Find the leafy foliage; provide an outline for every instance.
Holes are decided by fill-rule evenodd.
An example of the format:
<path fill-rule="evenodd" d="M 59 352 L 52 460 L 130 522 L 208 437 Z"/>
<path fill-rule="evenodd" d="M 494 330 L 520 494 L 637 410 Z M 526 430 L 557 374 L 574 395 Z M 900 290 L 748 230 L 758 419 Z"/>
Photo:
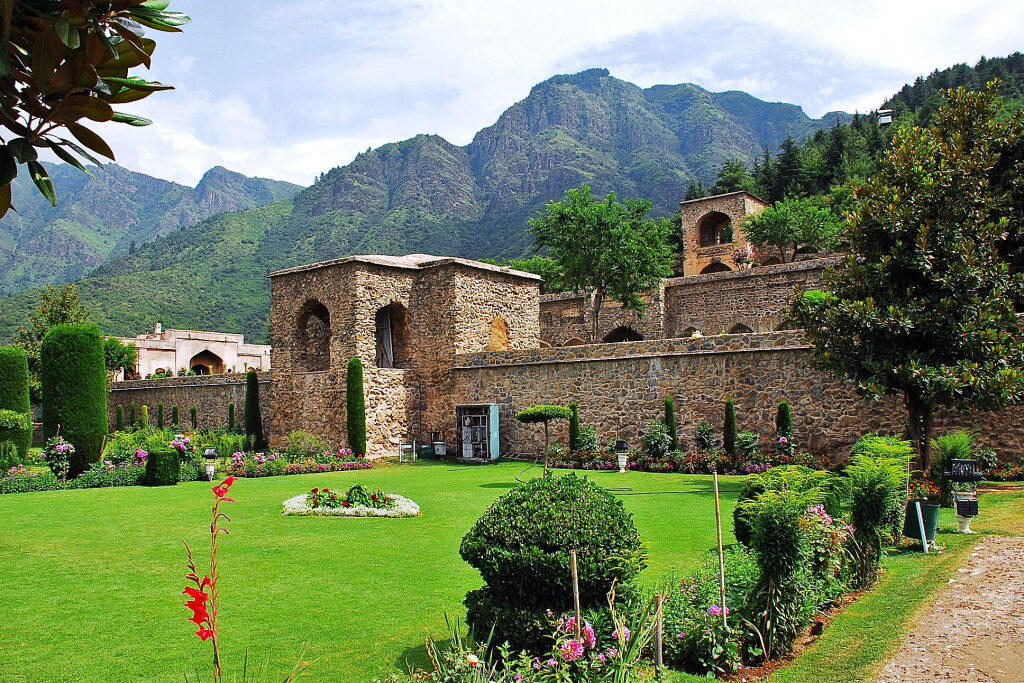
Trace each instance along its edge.
<path fill-rule="evenodd" d="M 259 392 L 259 374 L 252 369 L 246 372 L 246 388 L 244 409 L 245 425 L 245 434 L 253 439 L 256 449 L 259 450 L 265 447 L 265 438 L 262 421 Z M 233 423 L 233 404 L 231 410 L 231 420 Z"/>
<path fill-rule="evenodd" d="M 911 450 L 907 441 L 900 447 L 905 454 L 900 456 L 886 456 L 872 457 L 862 453 L 871 452 L 876 445 L 885 450 L 891 450 L 894 446 L 892 442 L 876 442 L 877 436 L 861 438 L 861 448 L 851 456 L 851 462 L 847 467 L 845 473 L 850 482 L 851 496 L 850 509 L 856 547 L 853 579 L 855 587 L 866 587 L 875 581 L 881 560 L 883 547 L 897 541 L 906 501 L 907 473 Z"/>
<path fill-rule="evenodd" d="M 735 455 L 736 451 L 737 425 L 734 400 L 730 398 L 725 401 L 723 432 L 723 447 L 726 453 L 730 455 Z"/>
<path fill-rule="evenodd" d="M 642 440 L 642 449 L 645 455 L 652 458 L 664 458 L 673 450 L 671 447 L 671 437 L 667 427 L 664 422 L 656 420 L 651 420 L 645 424 Z"/>
<path fill-rule="evenodd" d="M 137 361 L 138 352 L 134 345 L 130 343 L 124 344 L 116 337 L 110 336 L 105 339 L 103 343 L 103 347 L 105 362 L 105 367 L 108 372 L 114 372 L 120 370 L 130 370 L 134 368 Z"/>
<path fill-rule="evenodd" d="M 578 450 L 580 446 L 580 426 L 578 402 L 574 401 L 570 403 L 569 408 L 571 413 L 569 419 L 569 442 L 568 446 L 571 453 Z"/>
<path fill-rule="evenodd" d="M 143 37 L 144 27 L 162 32 L 176 32 L 190 19 L 181 13 L 165 11 L 168 3 L 136 0 L 114 0 L 106 3 L 87 0 L 72 4 L 16 0 L 5 5 L 4 49 L 0 53 L 0 73 L 7 83 L 0 93 L 4 114 L 0 123 L 8 143 L 0 149 L 0 217 L 11 207 L 11 183 L 18 174 L 18 164 L 24 164 L 40 193 L 54 206 L 58 200 L 47 171 L 38 161 L 38 149 L 49 149 L 62 160 L 88 173 L 82 162 L 98 163 L 91 153 L 114 159 L 114 152 L 100 136 L 79 122 L 83 119 L 99 122 L 113 121 L 135 126 L 149 125 L 149 119 L 116 111 L 111 106 L 134 102 L 171 87 L 128 75 L 131 68 L 143 65 L 149 69 L 156 42 Z M 77 142 L 56 135 L 65 129 Z"/>
<path fill-rule="evenodd" d="M 362 361 L 357 357 L 353 357 L 348 363 L 346 381 L 346 425 L 348 445 L 356 454 L 366 455 L 366 431 L 365 394 Z"/>
<path fill-rule="evenodd" d="M 178 451 L 165 447 L 151 449 L 148 453 L 145 472 L 144 483 L 150 486 L 159 486 L 176 485 L 180 480 L 181 457 Z"/>
<path fill-rule="evenodd" d="M 619 203 L 614 192 L 610 192 L 603 202 L 593 199 L 589 185 L 583 184 L 578 188 L 566 191 L 563 201 L 548 202 L 544 215 L 530 219 L 530 232 L 534 237 L 537 248 L 547 248 L 550 256 L 560 265 L 562 278 L 567 288 L 580 292 L 594 291 L 594 318 L 590 338 L 596 341 L 600 311 L 605 295 L 621 303 L 624 308 L 643 313 L 646 305 L 640 294 L 671 273 L 672 252 L 667 242 L 670 230 L 667 220 L 659 221 L 646 217 L 652 206 L 649 200 L 629 199 Z"/>
<path fill-rule="evenodd" d="M 536 649 L 544 640 L 544 610 L 569 610 L 573 603 L 569 550 L 576 549 L 581 605 L 600 608 L 613 584 L 631 581 L 646 565 L 646 558 L 636 527 L 620 500 L 589 480 L 571 474 L 561 477 L 542 477 L 519 485 L 495 501 L 461 541 L 460 556 L 479 571 L 486 586 L 466 594 L 467 620 L 477 633 L 493 633 L 494 642 L 509 641 L 513 649 Z"/>
<path fill-rule="evenodd" d="M 746 216 L 743 220 L 743 233 L 757 247 L 777 249 L 782 262 L 792 262 L 801 249 L 815 252 L 831 250 L 838 246 L 841 229 L 841 220 L 829 208 L 820 206 L 820 201 L 793 198 L 781 200 L 757 213 Z"/>
<path fill-rule="evenodd" d="M 16 445 L 19 458 L 23 461 L 27 455 L 28 449 L 31 444 L 32 432 L 30 413 L 28 358 L 22 349 L 11 347 L 0 347 L 0 412 L 10 411 L 20 416 L 20 423 L 0 423 L 0 442 L 9 441 Z"/>
<path fill-rule="evenodd" d="M 999 103 L 993 87 L 984 92 L 951 91 L 948 102 L 933 115 L 933 129 L 904 127 L 897 133 L 892 150 L 883 155 L 882 171 L 857 191 L 858 203 L 849 234 L 852 253 L 840 266 L 824 274 L 825 297 L 796 297 L 792 312 L 813 348 L 816 363 L 838 376 L 852 380 L 861 392 L 870 396 L 901 392 L 910 415 L 910 430 L 920 449 L 921 468 L 928 469 L 928 446 L 932 412 L 937 405 L 991 409 L 1024 399 L 1024 347 L 1012 300 L 1024 284 L 1021 274 L 1012 272 L 997 248 L 1007 227 L 1006 206 L 1014 194 L 993 186 L 988 180 L 1004 146 L 1024 132 L 1024 117 L 1002 122 L 995 121 Z"/>
<path fill-rule="evenodd" d="M 775 421 L 777 437 L 785 437 L 791 440 L 793 431 L 791 409 L 790 404 L 786 401 L 782 401 L 778 404 Z"/>
<path fill-rule="evenodd" d="M 29 382 L 32 400 L 36 402 L 41 401 L 41 392 L 39 376 L 39 349 L 42 341 L 50 329 L 58 325 L 87 323 L 91 313 L 80 304 L 77 289 L 73 283 L 58 290 L 50 285 L 39 293 L 39 304 L 30 317 L 28 326 L 19 326 L 14 339 L 15 345 L 23 349 L 26 355 L 30 374 Z"/>
<path fill-rule="evenodd" d="M 40 373 L 43 395 L 42 417 L 44 433 L 48 438 L 60 434 L 75 445 L 76 451 L 70 463 L 70 474 L 74 476 L 84 471 L 90 463 L 99 462 L 103 441 L 108 431 L 106 392 L 106 373 L 101 338 L 96 325 L 68 325 L 53 326 L 40 345 Z"/>
<path fill-rule="evenodd" d="M 665 412 L 664 422 L 670 439 L 670 450 L 675 451 L 678 447 L 678 432 L 676 420 L 674 398 L 670 395 L 666 395 L 664 400 Z"/>

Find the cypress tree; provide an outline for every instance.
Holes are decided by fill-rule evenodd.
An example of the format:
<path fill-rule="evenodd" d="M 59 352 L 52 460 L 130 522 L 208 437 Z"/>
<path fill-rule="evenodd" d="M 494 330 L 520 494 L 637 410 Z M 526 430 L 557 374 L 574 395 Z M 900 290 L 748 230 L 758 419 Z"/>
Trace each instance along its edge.
<path fill-rule="evenodd" d="M 180 416 L 179 407 L 176 405 L 172 405 L 171 416 L 171 425 L 174 427 L 180 427 Z"/>
<path fill-rule="evenodd" d="M 148 428 L 150 425 L 148 410 L 148 405 L 142 405 L 140 412 L 140 426 L 143 428 Z"/>
<path fill-rule="evenodd" d="M 0 409 L 12 410 L 24 414 L 30 414 L 29 375 L 27 357 L 23 349 L 12 347 L 0 347 Z M 31 443 L 31 429 L 9 428 L 11 429 L 0 429 L 0 442 L 11 441 L 17 446 L 20 462 L 24 461 Z"/>
<path fill-rule="evenodd" d="M 731 456 L 735 454 L 735 443 L 737 435 L 737 426 L 734 402 L 732 398 L 728 398 L 725 404 L 725 413 L 723 431 L 723 443 L 725 452 Z"/>
<path fill-rule="evenodd" d="M 132 429 L 136 429 L 138 425 L 137 424 L 137 409 L 136 405 L 134 401 L 131 401 L 129 408 L 129 427 Z"/>
<path fill-rule="evenodd" d="M 569 449 L 571 453 L 575 453 L 579 449 L 580 423 L 578 405 L 578 401 L 573 401 L 569 406 L 571 413 L 569 420 Z"/>
<path fill-rule="evenodd" d="M 666 395 L 664 401 L 665 416 L 664 421 L 671 440 L 671 450 L 674 451 L 678 449 L 678 437 L 676 417 L 675 415 L 674 398 L 670 395 Z"/>
<path fill-rule="evenodd" d="M 66 324 L 52 327 L 40 345 L 40 376 L 43 392 L 43 424 L 45 437 L 55 436 L 58 432 L 75 447 L 76 451 L 71 457 L 69 475 L 74 476 L 86 470 L 90 464 L 99 461 L 103 442 L 108 432 L 107 399 L 107 376 L 102 341 L 97 325 Z"/>
<path fill-rule="evenodd" d="M 235 433 L 235 404 L 232 402 L 228 404 L 228 433 Z"/>
<path fill-rule="evenodd" d="M 246 435 L 252 436 L 255 450 L 261 450 L 266 446 L 263 432 L 259 393 L 258 374 L 254 369 L 246 372 L 246 387 L 244 413 Z"/>
<path fill-rule="evenodd" d="M 190 416 L 191 428 L 193 431 L 197 429 L 198 425 L 197 414 L 197 406 L 190 406 Z"/>
<path fill-rule="evenodd" d="M 778 404 L 776 418 L 776 437 L 782 437 L 791 438 L 792 434 L 792 420 L 790 404 L 786 401 L 783 401 Z"/>
<path fill-rule="evenodd" d="M 124 430 L 124 406 L 119 404 L 116 409 L 116 416 L 115 431 L 119 432 Z"/>
<path fill-rule="evenodd" d="M 164 404 L 159 401 L 157 409 L 157 426 L 160 430 L 164 428 Z"/>
<path fill-rule="evenodd" d="M 348 442 L 349 447 L 357 454 L 366 456 L 366 428 L 363 368 L 361 361 L 357 356 L 349 361 L 347 368 L 346 387 L 346 423 Z"/>

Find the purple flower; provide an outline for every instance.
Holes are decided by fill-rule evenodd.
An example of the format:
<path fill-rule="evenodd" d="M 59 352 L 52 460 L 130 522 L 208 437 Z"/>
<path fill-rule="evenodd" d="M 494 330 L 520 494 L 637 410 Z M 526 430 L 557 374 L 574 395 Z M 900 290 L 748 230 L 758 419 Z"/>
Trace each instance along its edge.
<path fill-rule="evenodd" d="M 712 616 L 720 616 L 722 613 L 722 609 L 716 604 L 711 604 L 708 609 L 708 613 Z"/>

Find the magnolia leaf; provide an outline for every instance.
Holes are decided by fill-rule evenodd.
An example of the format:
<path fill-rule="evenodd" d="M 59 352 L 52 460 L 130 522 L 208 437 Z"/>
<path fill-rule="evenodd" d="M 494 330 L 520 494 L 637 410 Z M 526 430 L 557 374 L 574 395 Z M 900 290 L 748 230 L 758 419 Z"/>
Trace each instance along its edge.
<path fill-rule="evenodd" d="M 139 127 L 151 125 L 152 121 L 146 118 L 130 114 L 118 112 L 115 112 L 112 119 L 113 121 Z"/>
<path fill-rule="evenodd" d="M 0 149 L 0 185 L 7 185 L 11 183 L 17 175 L 17 162 L 14 156 L 7 146 L 2 146 Z"/>
<path fill-rule="evenodd" d="M 74 166 L 80 170 L 91 176 L 93 175 L 76 157 L 68 152 L 59 144 L 50 141 L 49 147 L 58 157 L 67 163 Z"/>
<path fill-rule="evenodd" d="M 69 140 L 61 138 L 58 138 L 61 144 L 65 145 L 74 151 L 79 155 L 101 168 L 103 167 L 103 163 L 98 160 L 77 144 Z"/>
<path fill-rule="evenodd" d="M 3 217 L 11 208 L 12 188 L 10 183 L 0 186 L 0 217 Z"/>
<path fill-rule="evenodd" d="M 67 17 L 63 15 L 58 18 L 54 24 L 54 30 L 64 45 L 73 50 L 80 46 L 80 40 L 78 32 L 71 24 Z"/>
<path fill-rule="evenodd" d="M 38 156 L 37 151 L 25 138 L 14 138 L 9 142 L 7 146 L 10 151 L 18 161 L 20 163 L 25 163 L 36 160 Z"/>
<path fill-rule="evenodd" d="M 55 207 L 57 203 L 57 198 L 53 184 L 45 168 L 37 161 L 28 161 L 28 169 L 34 183 L 44 197 L 48 200 L 51 205 Z"/>
<path fill-rule="evenodd" d="M 98 97 L 83 95 L 73 95 L 65 99 L 65 107 L 73 112 L 79 113 L 83 116 L 97 122 L 103 122 L 111 120 L 114 114 L 113 110 L 108 103 Z"/>
<path fill-rule="evenodd" d="M 113 160 L 115 159 L 114 153 L 109 146 L 98 134 L 82 125 L 74 122 L 68 122 L 66 125 L 70 133 L 80 142 L 88 148 L 95 152 Z"/>
<path fill-rule="evenodd" d="M 139 6 L 153 10 L 160 11 L 165 10 L 170 4 L 169 0 L 147 0 Z"/>
<path fill-rule="evenodd" d="M 133 102 L 144 99 L 152 93 L 148 91 L 134 90 L 126 88 L 122 88 L 115 94 L 104 99 L 110 104 L 123 104 Z"/>
<path fill-rule="evenodd" d="M 174 89 L 170 86 L 154 81 L 148 81 L 138 77 L 118 78 L 120 77 L 105 77 L 103 80 L 109 84 L 116 85 L 131 89 L 149 92 Z"/>

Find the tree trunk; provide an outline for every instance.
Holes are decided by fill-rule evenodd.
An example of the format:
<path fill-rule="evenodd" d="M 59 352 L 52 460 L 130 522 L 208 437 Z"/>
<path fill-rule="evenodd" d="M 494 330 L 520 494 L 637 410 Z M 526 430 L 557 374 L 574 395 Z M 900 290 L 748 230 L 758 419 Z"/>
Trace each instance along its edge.
<path fill-rule="evenodd" d="M 933 423 L 933 406 L 923 401 L 918 397 L 905 392 L 904 402 L 908 412 L 908 419 L 910 435 L 917 453 L 918 468 L 927 475 L 931 465 L 930 450 L 930 445 Z"/>
<path fill-rule="evenodd" d="M 598 332 L 599 328 L 599 318 L 600 312 L 603 302 L 603 288 L 599 286 L 594 290 L 593 305 L 592 327 L 590 338 L 590 343 L 597 343 Z"/>

